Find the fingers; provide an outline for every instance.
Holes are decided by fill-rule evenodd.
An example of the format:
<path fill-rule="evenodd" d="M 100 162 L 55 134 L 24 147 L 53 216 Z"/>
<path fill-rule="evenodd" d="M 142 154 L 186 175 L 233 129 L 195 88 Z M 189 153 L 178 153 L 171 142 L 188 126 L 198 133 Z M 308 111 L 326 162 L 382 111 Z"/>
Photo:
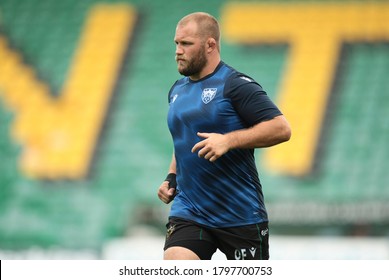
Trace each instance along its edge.
<path fill-rule="evenodd" d="M 191 152 L 194 153 L 197 151 L 198 151 L 198 156 L 207 159 L 212 155 L 208 154 L 210 153 L 211 149 L 210 147 L 206 147 L 207 144 L 206 139 L 195 144 L 192 149 Z"/>
<path fill-rule="evenodd" d="M 216 155 L 210 155 L 209 158 L 204 157 L 204 158 L 210 160 L 208 161 L 213 162 L 217 160 L 220 156 Z"/>
<path fill-rule="evenodd" d="M 191 151 L 193 153 L 200 149 L 202 149 L 206 144 L 205 140 L 203 140 L 199 142 L 194 145 Z M 211 135 L 208 133 L 203 133 L 199 132 L 196 134 L 200 137 L 205 138 L 207 138 Z"/>
<path fill-rule="evenodd" d="M 224 137 L 222 134 L 212 133 L 202 133 L 198 132 L 197 135 L 205 139 L 195 144 L 192 148 L 191 152 L 193 153 L 197 151 L 198 151 L 198 156 L 205 159 L 211 161 L 209 162 L 213 162 L 215 161 L 225 153 L 229 150 L 228 149 L 225 145 L 224 142 Z"/>
<path fill-rule="evenodd" d="M 202 141 L 201 141 L 197 143 L 192 147 L 191 152 L 193 153 L 202 148 L 205 146 L 204 140 Z"/>
<path fill-rule="evenodd" d="M 213 162 L 221 156 L 223 154 L 218 154 L 211 146 L 207 146 L 206 140 L 203 140 L 195 145 L 192 149 L 192 153 L 196 152 L 198 149 L 198 156 L 205 159 L 211 161 L 209 162 Z"/>
<path fill-rule="evenodd" d="M 204 147 L 198 152 L 198 156 L 210 161 L 211 162 L 215 161 L 216 159 L 220 157 L 209 147 Z"/>
<path fill-rule="evenodd" d="M 205 133 L 199 132 L 196 134 L 200 137 L 204 138 L 208 138 L 211 134 L 209 133 Z"/>

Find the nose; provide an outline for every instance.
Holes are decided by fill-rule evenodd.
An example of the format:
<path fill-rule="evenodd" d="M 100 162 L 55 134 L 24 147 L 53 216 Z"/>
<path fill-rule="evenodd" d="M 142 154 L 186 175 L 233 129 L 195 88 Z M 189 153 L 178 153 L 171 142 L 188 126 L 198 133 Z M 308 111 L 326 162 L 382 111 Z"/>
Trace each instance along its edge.
<path fill-rule="evenodd" d="M 176 55 L 182 55 L 183 53 L 183 48 L 179 46 L 181 45 L 177 44 L 176 47 L 176 52 L 175 50 Z"/>

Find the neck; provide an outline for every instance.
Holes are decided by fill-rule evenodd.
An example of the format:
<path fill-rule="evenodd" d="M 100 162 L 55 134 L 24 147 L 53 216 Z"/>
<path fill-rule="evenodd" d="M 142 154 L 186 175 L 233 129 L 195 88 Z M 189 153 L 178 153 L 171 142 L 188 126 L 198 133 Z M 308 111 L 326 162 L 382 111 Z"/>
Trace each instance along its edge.
<path fill-rule="evenodd" d="M 209 59 L 207 63 L 203 69 L 198 73 L 190 76 L 188 77 L 192 80 L 195 81 L 199 80 L 212 73 L 213 73 L 219 64 L 221 60 L 220 57 L 216 57 L 213 59 Z"/>

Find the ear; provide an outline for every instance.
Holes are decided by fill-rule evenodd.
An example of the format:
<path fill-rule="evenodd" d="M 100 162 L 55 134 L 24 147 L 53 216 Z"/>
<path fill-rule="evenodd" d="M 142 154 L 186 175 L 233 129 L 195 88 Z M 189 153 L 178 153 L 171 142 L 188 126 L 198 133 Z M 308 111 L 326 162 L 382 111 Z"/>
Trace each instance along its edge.
<path fill-rule="evenodd" d="M 206 41 L 207 52 L 210 53 L 216 49 L 216 43 L 215 39 L 211 38 L 208 38 L 207 43 Z"/>

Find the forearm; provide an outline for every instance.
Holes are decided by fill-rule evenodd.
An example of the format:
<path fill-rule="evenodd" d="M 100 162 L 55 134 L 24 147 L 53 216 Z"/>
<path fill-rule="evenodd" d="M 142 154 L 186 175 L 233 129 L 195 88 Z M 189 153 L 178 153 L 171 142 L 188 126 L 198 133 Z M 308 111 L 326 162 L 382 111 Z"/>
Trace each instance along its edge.
<path fill-rule="evenodd" d="M 289 140 L 291 136 L 291 130 L 289 125 L 284 116 L 280 115 L 271 120 L 262 122 L 257 124 L 252 127 L 245 129 L 235 131 L 225 134 L 227 138 L 229 149 L 244 148 L 258 148 L 269 147 Z"/>
<path fill-rule="evenodd" d="M 164 181 L 163 181 L 158 190 L 158 196 L 160 200 L 167 204 L 171 202 L 174 198 L 176 193 L 176 185 L 177 187 L 176 178 L 176 168 L 176 164 L 175 155 L 173 151 L 172 159 L 169 167 L 168 174 L 168 175 Z"/>
<path fill-rule="evenodd" d="M 169 168 L 168 173 L 172 173 L 176 174 L 176 163 L 175 154 L 173 151 L 171 162 L 169 166 Z"/>

